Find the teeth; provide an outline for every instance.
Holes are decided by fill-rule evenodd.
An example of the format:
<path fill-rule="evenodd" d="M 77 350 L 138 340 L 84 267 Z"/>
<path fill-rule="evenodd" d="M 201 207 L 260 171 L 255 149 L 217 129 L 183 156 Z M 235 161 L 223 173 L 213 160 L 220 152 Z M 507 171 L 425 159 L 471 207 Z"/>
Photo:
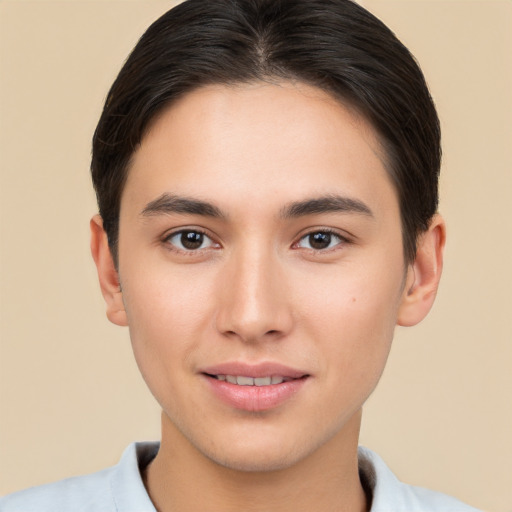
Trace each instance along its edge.
<path fill-rule="evenodd" d="M 273 384 L 279 384 L 293 379 L 281 376 L 271 376 L 254 378 L 245 376 L 221 375 L 214 376 L 219 380 L 223 381 L 227 381 L 228 383 L 235 384 L 243 386 L 267 386 Z"/>
<path fill-rule="evenodd" d="M 238 385 L 247 386 L 253 386 L 254 384 L 254 378 L 242 376 L 237 376 L 236 378 L 236 382 Z"/>
<path fill-rule="evenodd" d="M 255 378 L 254 381 L 255 385 L 258 386 L 266 386 L 271 384 L 271 377 L 264 377 L 260 378 Z"/>

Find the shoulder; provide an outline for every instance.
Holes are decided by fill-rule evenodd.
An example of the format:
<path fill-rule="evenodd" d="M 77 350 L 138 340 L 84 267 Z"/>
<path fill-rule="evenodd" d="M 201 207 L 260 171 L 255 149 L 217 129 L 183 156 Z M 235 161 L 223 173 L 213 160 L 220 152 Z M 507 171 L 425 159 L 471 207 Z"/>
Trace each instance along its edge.
<path fill-rule="evenodd" d="M 140 460 L 155 454 L 159 446 L 154 443 L 138 443 L 128 446 L 120 461 L 117 465 L 92 474 L 70 478 L 60 481 L 31 488 L 8 495 L 0 499 L 0 512 L 156 512 L 145 490 L 139 471 L 139 464 Z"/>
<path fill-rule="evenodd" d="M 101 512 L 115 510 L 113 499 L 109 488 L 109 484 L 113 469 L 113 467 L 93 474 L 70 478 L 57 482 L 31 488 L 8 495 L 0 500 L 0 512 L 40 512 L 53 511 L 57 512 L 74 510 L 78 512 L 89 510 L 94 510 Z"/>
<path fill-rule="evenodd" d="M 361 477 L 365 482 L 373 496 L 371 512 L 479 512 L 478 510 L 448 495 L 419 487 L 408 485 L 399 481 L 380 457 L 369 449 L 360 446 L 359 451 L 359 464 Z"/>

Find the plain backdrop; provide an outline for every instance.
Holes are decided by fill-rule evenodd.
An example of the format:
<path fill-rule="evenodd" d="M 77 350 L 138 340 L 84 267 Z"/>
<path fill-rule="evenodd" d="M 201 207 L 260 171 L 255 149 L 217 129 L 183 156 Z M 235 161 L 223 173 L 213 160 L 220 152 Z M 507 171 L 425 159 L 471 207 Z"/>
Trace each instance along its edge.
<path fill-rule="evenodd" d="M 127 330 L 108 324 L 88 247 L 88 219 L 97 210 L 89 176 L 90 142 L 107 90 L 126 56 L 146 27 L 174 3 L 154 0 L 110 1 L 0 1 L 0 162 L 1 166 L 0 494 L 68 476 L 93 471 L 115 463 L 130 441 L 159 438 L 159 412 L 132 360 Z M 399 329 L 383 380 L 365 408 L 361 443 L 378 451 L 402 480 L 449 493 L 478 507 L 497 512 L 512 512 L 512 342 L 511 314 L 512 262 L 512 1 L 398 1 L 377 0 L 361 2 L 390 25 L 421 62 L 442 120 L 444 147 L 440 209 L 449 224 L 444 276 L 436 305 L 428 318 L 417 328 Z"/>

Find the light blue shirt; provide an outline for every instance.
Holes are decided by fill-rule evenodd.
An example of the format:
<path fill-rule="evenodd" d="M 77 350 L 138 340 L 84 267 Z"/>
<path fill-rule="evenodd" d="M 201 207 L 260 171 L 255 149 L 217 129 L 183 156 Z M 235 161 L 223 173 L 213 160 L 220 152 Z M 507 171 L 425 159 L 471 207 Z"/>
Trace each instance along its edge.
<path fill-rule="evenodd" d="M 128 446 L 117 465 L 93 474 L 71 478 L 14 493 L 0 499 L 0 512 L 156 512 L 142 481 L 140 469 L 146 467 L 158 452 L 159 444 L 155 443 L 134 443 Z M 367 482 L 373 495 L 371 512 L 479 512 L 450 496 L 401 483 L 394 475 L 378 455 L 368 449 L 359 447 L 359 464 L 363 479 Z"/>

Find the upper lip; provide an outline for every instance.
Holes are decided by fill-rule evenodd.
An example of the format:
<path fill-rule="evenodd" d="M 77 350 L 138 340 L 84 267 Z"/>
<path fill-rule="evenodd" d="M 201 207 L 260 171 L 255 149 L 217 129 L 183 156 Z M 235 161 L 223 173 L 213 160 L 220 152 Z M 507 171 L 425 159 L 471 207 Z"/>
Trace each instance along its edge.
<path fill-rule="evenodd" d="M 200 369 L 200 373 L 212 375 L 223 375 L 244 376 L 254 378 L 272 376 L 280 376 L 295 379 L 301 378 L 309 374 L 305 371 L 274 362 L 263 362 L 256 364 L 251 364 L 233 361 L 235 362 L 227 362 L 206 367 Z"/>

